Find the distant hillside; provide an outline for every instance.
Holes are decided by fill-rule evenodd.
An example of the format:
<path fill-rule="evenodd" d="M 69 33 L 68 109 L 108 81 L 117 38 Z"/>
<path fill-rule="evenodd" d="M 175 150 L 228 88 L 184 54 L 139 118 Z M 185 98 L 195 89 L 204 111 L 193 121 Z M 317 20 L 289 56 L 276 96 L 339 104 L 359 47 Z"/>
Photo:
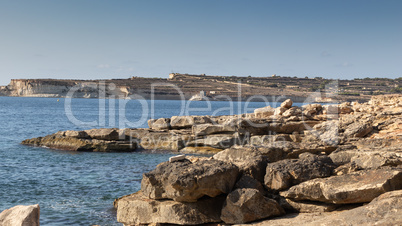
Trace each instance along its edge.
<path fill-rule="evenodd" d="M 181 97 L 188 99 L 193 95 L 199 94 L 202 90 L 204 95 L 210 99 L 217 100 L 239 99 L 244 100 L 252 96 L 275 97 L 283 97 L 290 98 L 296 101 L 301 101 L 315 93 L 319 90 L 322 95 L 322 101 L 331 100 L 324 98 L 329 97 L 335 100 L 367 100 L 372 95 L 402 93 L 402 79 L 371 78 L 348 80 L 336 80 L 324 79 L 319 77 L 313 78 L 282 77 L 278 76 L 262 77 L 211 76 L 201 75 L 177 74 L 170 74 L 169 79 L 157 78 L 152 78 L 134 77 L 127 79 L 99 80 L 67 80 L 45 79 L 13 79 L 8 86 L 0 87 L 0 95 L 13 96 L 36 97 L 65 97 L 70 90 L 74 97 L 85 98 L 111 97 L 116 98 L 125 98 L 131 95 L 136 94 L 146 99 L 154 98 L 157 99 L 181 99 Z M 327 93 L 335 93 L 338 95 L 326 96 Z M 255 98 L 254 101 L 262 101 L 262 98 Z M 321 101 L 318 97 L 316 101 Z"/>

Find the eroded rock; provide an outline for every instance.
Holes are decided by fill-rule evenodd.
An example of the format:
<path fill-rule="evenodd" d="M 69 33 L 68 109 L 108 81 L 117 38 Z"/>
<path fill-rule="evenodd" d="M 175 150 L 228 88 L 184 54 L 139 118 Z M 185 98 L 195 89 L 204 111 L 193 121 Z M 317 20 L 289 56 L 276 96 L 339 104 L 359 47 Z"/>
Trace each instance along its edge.
<path fill-rule="evenodd" d="M 296 184 L 316 178 L 327 177 L 331 175 L 333 170 L 335 166 L 330 158 L 326 156 L 320 156 L 308 153 L 305 153 L 300 155 L 299 159 L 287 159 L 272 163 L 270 163 L 267 165 L 265 177 L 264 182 L 266 186 L 270 189 L 275 190 L 283 190 L 288 188 Z"/>
<path fill-rule="evenodd" d="M 307 200 L 338 204 L 359 203 L 369 202 L 378 196 L 386 192 L 394 190 L 402 189 L 402 171 L 398 169 L 383 168 L 382 169 L 359 171 L 354 173 L 337 176 L 334 176 L 326 178 L 319 178 L 307 181 L 292 187 L 287 191 L 281 192 L 281 195 L 292 200 Z"/>
<path fill-rule="evenodd" d="M 146 197 L 153 199 L 171 199 L 182 202 L 194 202 L 203 196 L 215 197 L 223 193 L 229 193 L 232 189 L 237 179 L 239 172 L 238 168 L 235 165 L 221 161 L 215 160 L 208 160 L 198 161 L 193 163 L 187 160 L 173 162 L 172 163 L 164 162 L 158 165 L 153 171 L 144 174 L 141 184 L 141 190 Z"/>
<path fill-rule="evenodd" d="M 115 201 L 115 207 L 117 207 L 117 221 L 126 225 L 155 224 L 168 224 L 191 225 L 198 225 L 207 223 L 220 222 L 220 211 L 225 200 L 225 197 L 205 198 L 201 199 L 196 202 L 178 202 L 171 200 L 152 200 L 145 196 L 140 192 L 123 197 Z"/>
<path fill-rule="evenodd" d="M 0 213 L 0 225 L 5 226 L 39 226 L 40 210 L 40 208 L 38 204 L 34 205 L 26 206 L 19 205 L 5 210 Z"/>
<path fill-rule="evenodd" d="M 221 219 L 226 223 L 230 224 L 234 224 L 245 223 L 273 216 L 277 216 L 283 214 L 284 212 L 277 202 L 274 200 L 266 197 L 256 189 L 244 188 L 246 189 L 237 189 L 230 193 L 227 197 L 222 209 L 221 215 Z"/>

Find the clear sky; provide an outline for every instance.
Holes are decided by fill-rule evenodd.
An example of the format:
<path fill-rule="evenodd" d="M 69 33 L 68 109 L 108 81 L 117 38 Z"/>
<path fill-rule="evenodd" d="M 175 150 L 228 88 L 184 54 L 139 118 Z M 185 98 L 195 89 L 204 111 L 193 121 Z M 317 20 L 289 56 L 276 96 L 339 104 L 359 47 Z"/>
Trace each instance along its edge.
<path fill-rule="evenodd" d="M 124 0 L 0 0 L 0 84 L 5 85 L 13 78 L 73 78 L 86 79 L 109 78 L 126 78 L 132 76 L 167 77 L 171 72 L 219 75 L 254 76 L 269 76 L 273 74 L 285 76 L 339 78 L 374 77 L 402 78 L 402 0 L 338 0 L 328 1 L 294 0 L 258 1 L 216 0 L 150 0 L 144 1 Z"/>

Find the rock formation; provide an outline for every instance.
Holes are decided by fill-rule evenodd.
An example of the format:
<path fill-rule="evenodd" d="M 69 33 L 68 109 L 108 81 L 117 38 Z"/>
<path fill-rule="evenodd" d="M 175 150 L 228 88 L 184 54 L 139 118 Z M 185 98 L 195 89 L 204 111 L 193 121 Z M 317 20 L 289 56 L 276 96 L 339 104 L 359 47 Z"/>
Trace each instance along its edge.
<path fill-rule="evenodd" d="M 368 103 L 345 103 L 334 105 L 311 104 L 295 108 L 290 101 L 286 101 L 277 108 L 265 107 L 252 113 L 233 116 L 184 116 L 149 120 L 149 129 L 74 131 L 61 132 L 42 138 L 35 138 L 23 142 L 27 144 L 82 151 L 87 150 L 119 151 L 116 146 L 132 145 L 130 151 L 137 149 L 162 149 L 182 153 L 209 153 L 212 157 L 200 157 L 172 158 L 172 161 L 159 164 L 153 171 L 143 174 L 141 191 L 115 200 L 118 221 L 126 225 L 149 224 L 202 224 L 223 222 L 228 224 L 243 223 L 265 220 L 267 224 L 335 224 L 385 224 L 396 225 L 401 224 L 402 156 L 402 96 L 375 96 Z"/>
<path fill-rule="evenodd" d="M 25 206 L 20 205 L 7 209 L 0 213 L 0 225 L 5 226 L 39 226 L 40 208 L 38 204 L 35 205 Z"/>

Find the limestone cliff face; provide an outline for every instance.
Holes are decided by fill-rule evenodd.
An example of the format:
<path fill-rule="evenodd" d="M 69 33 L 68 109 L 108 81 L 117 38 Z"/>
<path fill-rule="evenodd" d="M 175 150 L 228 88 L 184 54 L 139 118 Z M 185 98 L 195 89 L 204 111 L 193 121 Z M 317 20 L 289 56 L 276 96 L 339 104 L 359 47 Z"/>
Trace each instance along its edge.
<path fill-rule="evenodd" d="M 29 97 L 63 97 L 94 98 L 103 97 L 107 98 L 112 96 L 124 98 L 130 95 L 129 88 L 124 86 L 110 86 L 104 82 L 92 82 L 77 80 L 62 80 L 40 79 L 13 79 L 7 87 L 0 89 L 0 94 L 12 96 Z"/>

